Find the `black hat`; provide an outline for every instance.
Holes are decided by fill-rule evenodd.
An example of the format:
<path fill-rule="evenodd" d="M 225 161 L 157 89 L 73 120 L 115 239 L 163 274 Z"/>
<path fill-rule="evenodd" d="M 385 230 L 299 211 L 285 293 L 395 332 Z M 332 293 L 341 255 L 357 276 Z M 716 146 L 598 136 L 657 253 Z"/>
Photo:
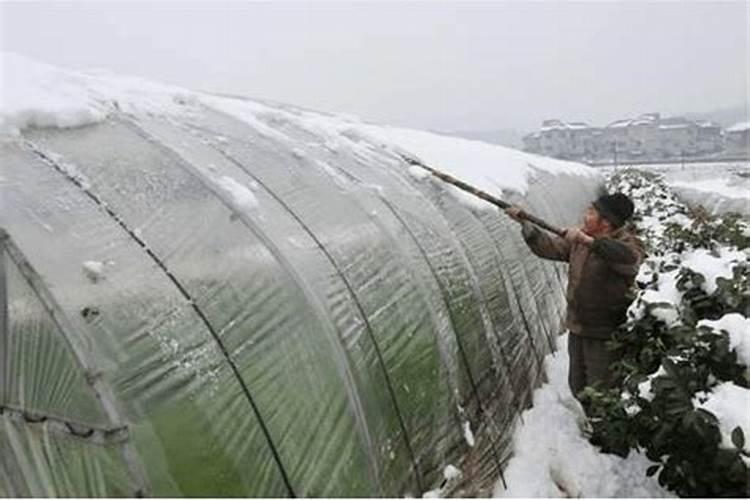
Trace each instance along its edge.
<path fill-rule="evenodd" d="M 628 196 L 622 193 L 616 193 L 612 194 L 606 194 L 599 197 L 593 204 L 602 217 L 606 219 L 616 227 L 621 227 L 628 220 L 632 217 L 634 209 L 634 205 Z"/>

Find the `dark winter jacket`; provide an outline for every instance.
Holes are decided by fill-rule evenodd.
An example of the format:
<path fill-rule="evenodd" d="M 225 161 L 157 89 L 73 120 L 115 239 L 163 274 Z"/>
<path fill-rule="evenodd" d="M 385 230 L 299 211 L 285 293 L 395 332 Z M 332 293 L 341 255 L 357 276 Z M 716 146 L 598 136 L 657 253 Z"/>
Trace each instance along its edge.
<path fill-rule="evenodd" d="M 642 245 L 629 226 L 623 227 L 604 237 L 598 238 L 589 246 L 582 244 L 572 244 L 560 237 L 549 235 L 527 222 L 523 223 L 523 237 L 533 253 L 543 258 L 568 262 L 569 268 L 567 294 L 567 310 L 566 325 L 571 333 L 587 337 L 603 339 L 609 338 L 616 327 L 626 320 L 626 312 L 633 299 L 632 288 L 640 264 L 645 256 Z"/>

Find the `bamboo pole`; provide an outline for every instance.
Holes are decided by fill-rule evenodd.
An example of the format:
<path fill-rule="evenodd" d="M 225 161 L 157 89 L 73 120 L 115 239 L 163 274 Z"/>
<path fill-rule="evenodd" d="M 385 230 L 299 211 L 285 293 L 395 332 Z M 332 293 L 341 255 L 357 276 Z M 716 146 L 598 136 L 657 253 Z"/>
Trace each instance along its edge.
<path fill-rule="evenodd" d="M 401 155 L 404 160 L 410 165 L 417 166 L 426 170 L 436 177 L 458 188 L 490 203 L 504 210 L 513 206 L 513 205 L 472 186 L 450 175 L 435 169 L 426 165 L 419 160 L 405 155 Z M 556 227 L 537 217 L 522 210 L 519 214 L 520 217 L 542 228 L 559 236 L 564 237 L 565 232 L 563 229 Z"/>

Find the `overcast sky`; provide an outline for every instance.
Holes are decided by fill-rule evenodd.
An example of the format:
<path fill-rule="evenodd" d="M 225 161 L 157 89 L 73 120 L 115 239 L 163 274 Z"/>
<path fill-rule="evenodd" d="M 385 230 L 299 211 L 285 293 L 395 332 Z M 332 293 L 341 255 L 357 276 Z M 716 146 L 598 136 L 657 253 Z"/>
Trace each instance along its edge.
<path fill-rule="evenodd" d="M 604 124 L 617 118 L 650 111 L 668 113 L 711 110 L 748 103 L 748 78 L 750 2 L 740 0 L 720 2 L 419 2 L 298 3 L 196 2 L 2 3 L 2 49 L 71 68 L 103 68 L 197 89 L 245 95 L 296 104 L 311 108 L 352 113 L 371 121 L 439 130 L 535 129 L 543 119 L 554 117 Z"/>

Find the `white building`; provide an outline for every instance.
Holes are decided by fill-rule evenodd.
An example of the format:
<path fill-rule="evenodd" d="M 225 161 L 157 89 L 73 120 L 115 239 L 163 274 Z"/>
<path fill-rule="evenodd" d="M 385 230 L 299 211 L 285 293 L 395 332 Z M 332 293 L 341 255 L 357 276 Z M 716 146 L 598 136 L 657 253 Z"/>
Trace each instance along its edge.
<path fill-rule="evenodd" d="M 705 121 L 694 121 L 681 117 L 662 118 L 659 113 L 648 113 L 633 119 L 618 120 L 602 128 L 594 127 L 582 122 L 565 122 L 561 120 L 545 120 L 539 132 L 524 137 L 524 144 L 527 151 L 554 157 L 584 161 L 595 161 L 610 160 L 616 162 L 634 160 L 649 160 L 703 156 L 720 152 L 723 148 L 722 128 L 716 123 Z M 742 139 L 739 135 L 737 141 L 742 144 Z"/>
<path fill-rule="evenodd" d="M 736 154 L 750 156 L 750 122 L 741 122 L 730 127 L 725 130 L 725 146 L 727 154 Z"/>

